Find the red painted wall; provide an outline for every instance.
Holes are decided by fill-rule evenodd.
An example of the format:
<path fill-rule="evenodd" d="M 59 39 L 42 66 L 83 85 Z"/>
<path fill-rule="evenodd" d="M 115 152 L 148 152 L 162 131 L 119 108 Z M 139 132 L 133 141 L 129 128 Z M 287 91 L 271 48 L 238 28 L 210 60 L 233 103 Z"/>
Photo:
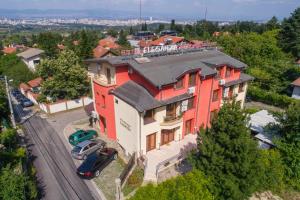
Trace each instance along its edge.
<path fill-rule="evenodd" d="M 108 138 L 115 140 L 116 138 L 115 120 L 114 109 L 114 99 L 113 95 L 109 94 L 109 90 L 113 89 L 114 87 L 115 86 L 110 87 L 106 87 L 102 86 L 95 82 L 93 82 L 94 86 L 94 90 L 95 94 L 94 93 L 95 100 L 95 104 L 96 110 L 99 115 L 104 117 L 106 120 L 106 133 Z M 99 121 L 100 125 L 101 133 L 104 133 L 104 126 L 101 120 Z M 102 94 L 105 98 L 105 105 L 103 105 L 103 101 Z"/>

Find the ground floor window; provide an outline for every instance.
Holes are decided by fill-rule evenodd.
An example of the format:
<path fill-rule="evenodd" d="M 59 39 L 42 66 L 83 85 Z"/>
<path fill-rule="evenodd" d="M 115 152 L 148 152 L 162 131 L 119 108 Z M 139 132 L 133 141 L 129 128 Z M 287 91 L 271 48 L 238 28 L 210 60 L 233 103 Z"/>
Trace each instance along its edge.
<path fill-rule="evenodd" d="M 146 150 L 147 152 L 156 148 L 156 133 L 155 133 L 148 135 L 146 138 Z"/>
<path fill-rule="evenodd" d="M 175 129 L 169 129 L 171 130 L 166 129 L 162 129 L 161 132 L 161 145 L 167 144 L 171 142 L 172 141 L 174 141 L 175 131 Z"/>

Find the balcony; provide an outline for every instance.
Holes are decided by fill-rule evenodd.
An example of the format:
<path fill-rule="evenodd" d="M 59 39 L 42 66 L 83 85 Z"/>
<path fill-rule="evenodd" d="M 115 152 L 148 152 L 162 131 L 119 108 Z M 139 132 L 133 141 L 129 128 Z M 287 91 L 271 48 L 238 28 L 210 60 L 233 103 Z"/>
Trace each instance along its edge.
<path fill-rule="evenodd" d="M 144 125 L 150 124 L 154 122 L 155 122 L 157 121 L 153 118 L 144 118 Z"/>
<path fill-rule="evenodd" d="M 114 80 L 110 78 L 108 79 L 103 75 L 95 75 L 94 77 L 94 81 L 103 86 L 108 87 L 114 85 L 115 85 L 115 81 Z"/>
<path fill-rule="evenodd" d="M 182 114 L 178 115 L 168 115 L 164 117 L 164 121 L 159 125 L 163 126 L 171 126 L 176 125 L 182 122 L 183 121 L 182 118 Z"/>

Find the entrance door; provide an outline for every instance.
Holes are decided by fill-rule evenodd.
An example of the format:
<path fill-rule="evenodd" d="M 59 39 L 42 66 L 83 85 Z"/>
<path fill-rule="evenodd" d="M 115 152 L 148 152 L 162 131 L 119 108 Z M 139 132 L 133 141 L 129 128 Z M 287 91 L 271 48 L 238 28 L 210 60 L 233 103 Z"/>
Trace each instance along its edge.
<path fill-rule="evenodd" d="M 192 118 L 191 120 L 187 120 L 185 124 L 185 135 L 192 133 Z"/>
<path fill-rule="evenodd" d="M 102 131 L 106 134 L 107 134 L 107 130 L 106 119 L 102 116 L 100 116 L 100 120 L 102 127 L 101 125 Z"/>
<path fill-rule="evenodd" d="M 171 130 L 163 129 L 161 132 L 161 145 L 167 144 L 174 140 L 175 130 L 176 129 L 169 129 Z"/>
<path fill-rule="evenodd" d="M 147 136 L 146 139 L 146 150 L 147 152 L 156 148 L 156 133 L 154 133 L 152 134 Z"/>

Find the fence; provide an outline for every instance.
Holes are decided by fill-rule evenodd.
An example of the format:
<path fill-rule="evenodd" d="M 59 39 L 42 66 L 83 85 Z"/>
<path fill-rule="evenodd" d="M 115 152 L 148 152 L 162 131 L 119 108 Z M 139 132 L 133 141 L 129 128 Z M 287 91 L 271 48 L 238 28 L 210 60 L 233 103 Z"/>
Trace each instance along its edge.
<path fill-rule="evenodd" d="M 127 180 L 129 176 L 136 164 L 136 153 L 133 153 L 133 154 L 130 159 L 128 163 L 125 167 L 123 171 L 122 172 L 119 177 L 121 181 L 121 186 L 123 187 L 125 185 L 126 181 Z"/>

